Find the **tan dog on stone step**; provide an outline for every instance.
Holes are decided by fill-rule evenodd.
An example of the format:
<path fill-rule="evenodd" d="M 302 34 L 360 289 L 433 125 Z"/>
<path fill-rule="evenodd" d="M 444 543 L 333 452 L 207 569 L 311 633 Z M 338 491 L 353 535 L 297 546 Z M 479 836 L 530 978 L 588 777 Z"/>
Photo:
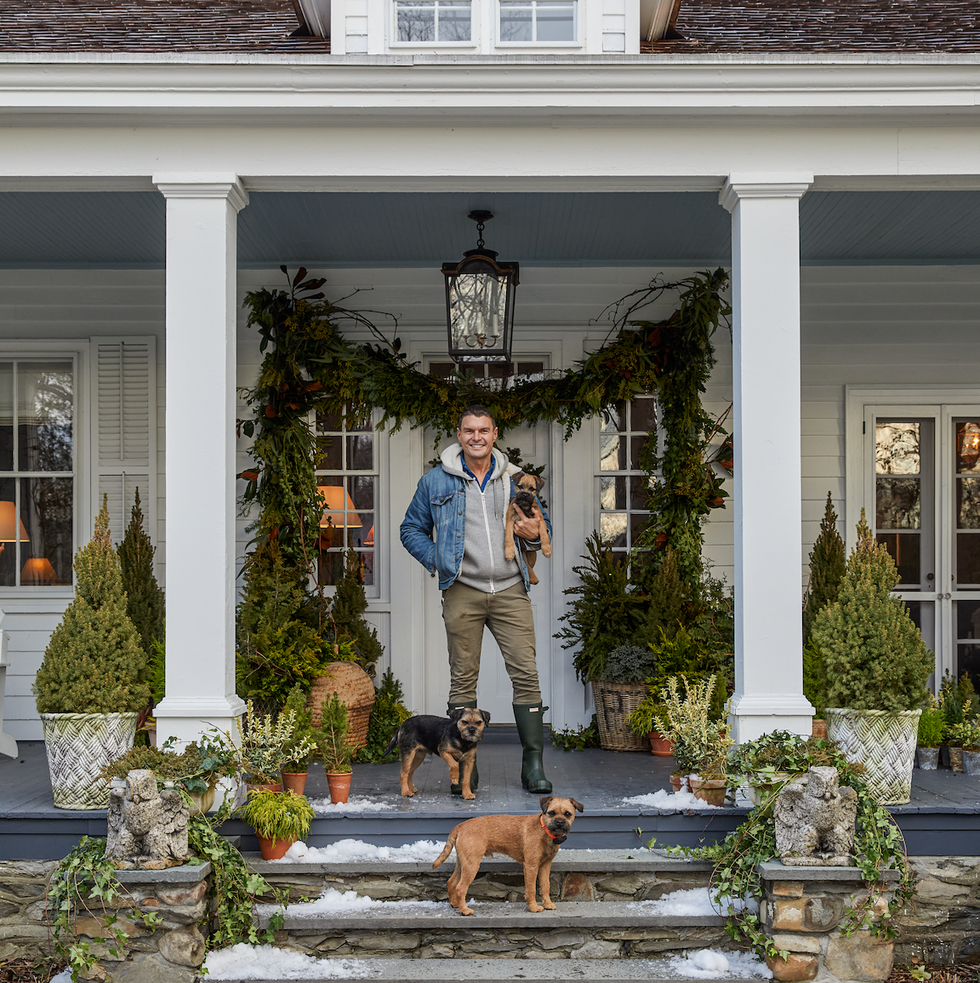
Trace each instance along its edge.
<path fill-rule="evenodd" d="M 540 799 L 541 814 L 529 816 L 493 815 L 472 818 L 454 827 L 441 854 L 433 864 L 434 869 L 444 862 L 455 846 L 456 852 L 456 867 L 447 884 L 449 903 L 463 915 L 474 914 L 466 902 L 466 894 L 478 871 L 483 858 L 503 854 L 522 864 L 525 884 L 525 898 L 528 910 L 534 912 L 556 908 L 550 897 L 550 874 L 552 863 L 574 820 L 574 811 L 583 812 L 585 808 L 575 799 L 546 796 Z M 536 904 L 539 889 L 542 905 Z"/>

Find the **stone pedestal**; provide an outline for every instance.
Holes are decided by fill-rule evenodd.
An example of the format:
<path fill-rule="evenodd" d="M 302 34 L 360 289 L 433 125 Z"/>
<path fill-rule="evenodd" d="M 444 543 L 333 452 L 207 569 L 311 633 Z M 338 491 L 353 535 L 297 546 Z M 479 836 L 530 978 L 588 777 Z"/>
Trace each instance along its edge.
<path fill-rule="evenodd" d="M 765 931 L 777 948 L 789 952 L 786 959 L 766 959 L 775 979 L 784 982 L 814 980 L 823 983 L 842 981 L 868 983 L 885 980 L 891 972 L 894 954 L 893 940 L 874 937 L 868 929 L 862 929 L 845 938 L 840 930 L 846 911 L 865 902 L 870 891 L 859 869 L 852 867 L 793 867 L 771 860 L 759 866 L 763 882 L 762 919 Z M 893 895 L 892 890 L 883 890 L 873 903 L 875 914 L 884 912 Z M 884 873 L 885 884 L 894 884 L 899 879 L 897 870 Z"/>
<path fill-rule="evenodd" d="M 118 918 L 117 925 L 129 935 L 129 942 L 118 958 L 110 954 L 108 945 L 91 941 L 96 937 L 106 937 L 105 924 L 94 901 L 88 902 L 92 912 L 76 916 L 75 928 L 79 936 L 88 937 L 92 951 L 99 955 L 99 961 L 94 968 L 92 978 L 111 978 L 114 983 L 193 983 L 205 957 L 205 939 L 198 924 L 206 921 L 211 863 L 198 866 L 181 866 L 158 871 L 140 870 L 120 870 L 116 875 L 124 890 L 111 906 Z M 145 913 L 156 912 L 160 922 L 150 929 L 132 916 L 136 908 Z"/>

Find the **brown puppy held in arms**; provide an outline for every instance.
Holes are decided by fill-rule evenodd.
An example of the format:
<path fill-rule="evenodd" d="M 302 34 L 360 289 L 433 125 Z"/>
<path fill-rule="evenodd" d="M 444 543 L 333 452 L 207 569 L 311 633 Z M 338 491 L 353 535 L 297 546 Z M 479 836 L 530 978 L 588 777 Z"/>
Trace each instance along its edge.
<path fill-rule="evenodd" d="M 474 912 L 466 905 L 466 894 L 479 869 L 482 859 L 498 853 L 506 855 L 523 864 L 526 903 L 529 911 L 534 912 L 556 908 L 550 897 L 550 874 L 552 863 L 574 820 L 574 811 L 583 812 L 584 806 L 575 799 L 547 796 L 540 799 L 541 814 L 530 816 L 495 815 L 472 818 L 454 827 L 441 854 L 433 864 L 434 869 L 446 860 L 455 846 L 456 852 L 456 866 L 448 881 L 448 900 L 463 915 L 470 915 Z M 542 905 L 537 905 L 536 894 L 539 887 Z"/>
<path fill-rule="evenodd" d="M 471 789 L 471 776 L 475 760 L 477 747 L 490 721 L 490 713 L 478 709 L 456 708 L 448 718 L 429 715 L 416 715 L 403 722 L 393 736 L 386 750 L 386 755 L 398 747 L 401 761 L 400 780 L 400 795 L 411 798 L 419 790 L 412 784 L 412 776 L 429 753 L 442 757 L 449 765 L 451 785 L 461 785 L 463 799 L 474 799 L 475 795 Z"/>
<path fill-rule="evenodd" d="M 536 496 L 545 482 L 540 476 L 521 472 L 514 477 L 515 486 L 518 490 L 507 511 L 505 522 L 505 558 L 512 561 L 515 557 L 514 522 L 521 517 L 533 518 L 537 515 L 538 525 L 538 533 L 541 543 L 541 551 L 546 558 L 551 556 L 552 550 L 550 539 Z M 525 558 L 528 566 L 529 582 L 536 585 L 539 581 L 534 571 L 537 550 L 525 550 Z M 533 509 L 538 504 L 537 514 Z"/>

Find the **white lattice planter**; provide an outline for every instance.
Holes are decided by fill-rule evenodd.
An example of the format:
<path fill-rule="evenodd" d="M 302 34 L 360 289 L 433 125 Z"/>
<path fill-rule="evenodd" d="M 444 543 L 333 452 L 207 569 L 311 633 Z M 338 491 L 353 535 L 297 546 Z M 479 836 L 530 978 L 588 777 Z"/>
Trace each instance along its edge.
<path fill-rule="evenodd" d="M 55 807 L 72 810 L 107 809 L 110 784 L 98 776 L 108 765 L 133 747 L 138 713 L 104 714 L 41 714 L 46 749 Z"/>
<path fill-rule="evenodd" d="M 914 766 L 918 726 L 921 710 L 899 711 L 856 710 L 837 708 L 826 708 L 829 739 L 837 742 L 848 760 L 865 766 L 865 778 L 870 794 L 880 805 L 893 805 L 906 803 L 910 800 L 912 771 Z"/>

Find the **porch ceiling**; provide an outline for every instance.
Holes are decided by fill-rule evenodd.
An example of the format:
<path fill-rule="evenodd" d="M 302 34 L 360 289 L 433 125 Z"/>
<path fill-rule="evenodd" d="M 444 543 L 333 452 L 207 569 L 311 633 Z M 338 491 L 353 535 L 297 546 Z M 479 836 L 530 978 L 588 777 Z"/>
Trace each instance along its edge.
<path fill-rule="evenodd" d="M 489 208 L 497 216 L 486 226 L 485 241 L 504 258 L 530 265 L 727 265 L 730 261 L 730 220 L 713 193 L 358 193 L 307 193 L 253 192 L 239 219 L 239 259 L 241 266 L 260 267 L 302 263 L 324 266 L 429 266 L 455 258 L 475 244 L 475 228 L 465 217 L 473 208 Z M 802 256 L 803 264 L 933 264 L 980 263 L 980 191 L 833 191 L 808 193 L 801 202 Z M 0 265 L 7 267 L 164 267 L 165 250 L 165 201 L 157 192 L 0 192 Z"/>

